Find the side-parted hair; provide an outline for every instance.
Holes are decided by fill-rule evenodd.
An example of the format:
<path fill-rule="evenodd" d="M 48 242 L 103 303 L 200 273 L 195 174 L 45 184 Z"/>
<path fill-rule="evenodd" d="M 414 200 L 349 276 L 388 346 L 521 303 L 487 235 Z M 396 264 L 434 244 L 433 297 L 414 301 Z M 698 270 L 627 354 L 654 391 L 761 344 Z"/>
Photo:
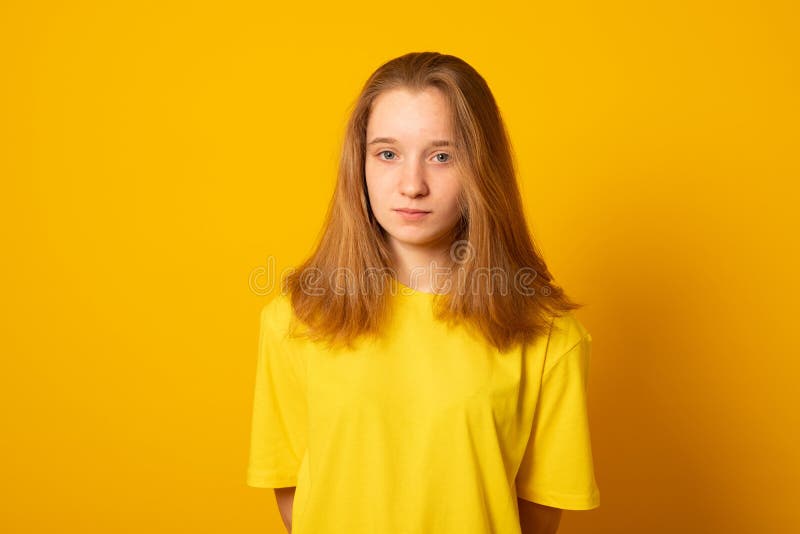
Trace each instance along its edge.
<path fill-rule="evenodd" d="M 463 184 L 459 201 L 461 217 L 454 230 L 449 265 L 445 276 L 447 291 L 434 297 L 435 318 L 454 324 L 470 323 L 490 343 L 503 352 L 518 343 L 527 343 L 548 332 L 552 318 L 584 305 L 570 300 L 554 281 L 530 234 L 517 181 L 515 163 L 506 128 L 490 88 L 480 74 L 465 61 L 455 56 L 433 52 L 412 52 L 384 63 L 369 77 L 356 100 L 345 131 L 335 188 L 317 244 L 309 258 L 283 278 L 282 292 L 289 294 L 295 317 L 303 324 L 301 330 L 293 329 L 294 334 L 327 343 L 328 347 L 352 347 L 361 335 L 380 337 L 388 321 L 390 290 L 397 287 L 386 232 L 378 223 L 369 204 L 365 177 L 366 135 L 368 121 L 375 98 L 384 92 L 400 88 L 415 92 L 432 87 L 440 90 L 449 105 L 455 154 L 453 159 Z"/>

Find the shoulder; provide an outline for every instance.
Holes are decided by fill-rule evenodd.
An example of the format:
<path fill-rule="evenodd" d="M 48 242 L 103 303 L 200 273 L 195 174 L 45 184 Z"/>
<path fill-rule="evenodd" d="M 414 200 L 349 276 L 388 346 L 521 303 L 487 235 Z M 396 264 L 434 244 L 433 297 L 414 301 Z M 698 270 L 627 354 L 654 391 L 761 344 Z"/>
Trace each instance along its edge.
<path fill-rule="evenodd" d="M 545 373 L 559 362 L 562 357 L 574 350 L 583 350 L 586 355 L 591 344 L 591 336 L 587 329 L 571 310 L 559 316 L 554 316 L 552 320 L 547 346 L 545 367 L 543 372 Z"/>
<path fill-rule="evenodd" d="M 269 330 L 276 333 L 286 333 L 293 317 L 293 312 L 290 295 L 279 292 L 271 297 L 261 308 L 260 317 L 260 321 L 262 329 Z"/>

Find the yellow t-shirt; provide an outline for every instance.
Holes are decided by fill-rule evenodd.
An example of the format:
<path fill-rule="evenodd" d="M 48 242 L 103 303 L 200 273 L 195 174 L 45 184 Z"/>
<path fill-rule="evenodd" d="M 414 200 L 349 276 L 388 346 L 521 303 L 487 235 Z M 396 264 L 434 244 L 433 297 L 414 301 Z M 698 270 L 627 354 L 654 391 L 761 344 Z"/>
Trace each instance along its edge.
<path fill-rule="evenodd" d="M 349 351 L 328 351 L 316 343 L 285 337 L 292 311 L 287 295 L 278 295 L 263 306 L 261 317 L 247 485 L 264 488 L 296 486 L 292 517 L 293 534 L 476 534 L 520 532 L 517 497 L 550 506 L 575 510 L 598 508 L 599 493 L 594 474 L 586 400 L 591 336 L 571 312 L 553 320 L 549 334 L 529 345 L 501 352 L 462 326 L 450 327 L 433 319 L 433 294 L 415 291 L 397 282 L 391 292 L 395 311 L 386 338 L 364 342 Z"/>

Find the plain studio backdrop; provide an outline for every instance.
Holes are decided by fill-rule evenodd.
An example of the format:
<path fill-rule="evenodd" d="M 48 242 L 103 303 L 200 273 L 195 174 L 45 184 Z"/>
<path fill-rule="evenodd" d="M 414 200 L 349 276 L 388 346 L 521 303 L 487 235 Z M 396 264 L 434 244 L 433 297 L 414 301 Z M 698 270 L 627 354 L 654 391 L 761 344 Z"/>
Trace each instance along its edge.
<path fill-rule="evenodd" d="M 358 2 L 326 4 L 251 2 L 4 2 L 0 10 L 0 147 L 2 268 L 2 495 L 1 532 L 159 533 L 283 532 L 273 492 L 244 486 L 259 312 L 281 270 L 301 260 L 312 248 L 332 191 L 346 113 L 367 75 L 383 62 L 406 52 L 431 50 L 461 56 L 487 78 L 509 128 L 531 228 L 557 281 L 586 306 L 577 313 L 593 337 L 589 408 L 601 507 L 587 512 L 565 512 L 560 533 L 779 533 L 800 531 L 798 349 L 795 333 L 798 295 L 798 15 L 795 2 Z"/>

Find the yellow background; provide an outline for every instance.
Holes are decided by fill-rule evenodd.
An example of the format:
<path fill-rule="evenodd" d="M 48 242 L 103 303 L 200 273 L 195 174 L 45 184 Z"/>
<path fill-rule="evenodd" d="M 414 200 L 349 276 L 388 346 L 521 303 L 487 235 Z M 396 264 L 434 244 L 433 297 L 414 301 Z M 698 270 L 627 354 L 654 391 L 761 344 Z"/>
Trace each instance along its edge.
<path fill-rule="evenodd" d="M 250 2 L 3 2 L 0 8 L 0 175 L 2 179 L 2 474 L 0 532 L 49 532 L 282 532 L 273 493 L 244 486 L 259 311 L 266 298 L 261 283 L 306 256 L 316 236 L 332 189 L 345 113 L 367 76 L 384 61 L 410 51 L 431 50 L 459 55 L 489 81 L 511 132 L 532 229 L 557 280 L 586 307 L 577 312 L 593 335 L 590 411 L 601 508 L 590 512 L 565 512 L 560 532 L 663 533 L 679 532 L 780 533 L 800 530 L 797 504 L 800 492 L 797 313 L 798 289 L 798 14 L 795 2 L 412 2 L 325 4 Z"/>

